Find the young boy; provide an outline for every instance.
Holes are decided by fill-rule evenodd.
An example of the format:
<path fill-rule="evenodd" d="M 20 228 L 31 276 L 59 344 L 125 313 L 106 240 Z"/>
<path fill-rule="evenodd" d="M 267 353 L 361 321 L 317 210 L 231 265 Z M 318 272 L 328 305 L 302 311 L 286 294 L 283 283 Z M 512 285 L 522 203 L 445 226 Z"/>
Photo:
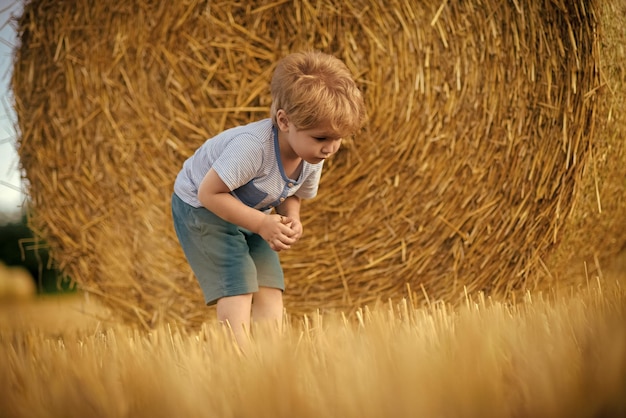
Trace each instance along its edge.
<path fill-rule="evenodd" d="M 172 208 L 176 232 L 187 259 L 202 289 L 207 305 L 216 304 L 218 321 L 228 322 L 240 347 L 244 346 L 251 320 L 282 323 L 284 279 L 277 252 L 290 249 L 303 234 L 300 218 L 301 200 L 316 197 L 324 160 L 337 152 L 343 138 L 356 132 L 364 124 L 365 112 L 362 96 L 346 66 L 338 58 L 319 52 L 305 52 L 288 55 L 279 62 L 271 80 L 271 118 L 229 129 L 208 140 L 185 162 L 175 181 Z"/>

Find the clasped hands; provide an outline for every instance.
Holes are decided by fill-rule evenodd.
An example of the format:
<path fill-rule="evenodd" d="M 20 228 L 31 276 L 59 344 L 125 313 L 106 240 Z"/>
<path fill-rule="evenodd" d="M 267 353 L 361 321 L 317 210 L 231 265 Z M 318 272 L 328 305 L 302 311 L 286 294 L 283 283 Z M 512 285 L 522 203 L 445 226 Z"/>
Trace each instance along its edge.
<path fill-rule="evenodd" d="M 259 233 L 265 240 L 270 245 L 271 249 L 278 252 L 290 249 L 292 245 L 298 241 L 302 235 L 302 225 L 300 221 L 287 216 L 276 214 L 272 214 L 266 216 L 261 225 Z"/>

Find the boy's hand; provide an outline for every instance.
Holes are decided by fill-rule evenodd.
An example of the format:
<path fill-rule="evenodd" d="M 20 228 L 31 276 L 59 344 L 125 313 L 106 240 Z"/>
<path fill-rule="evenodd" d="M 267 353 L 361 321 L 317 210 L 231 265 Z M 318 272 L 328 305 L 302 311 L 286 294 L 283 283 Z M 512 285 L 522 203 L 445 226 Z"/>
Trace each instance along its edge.
<path fill-rule="evenodd" d="M 278 252 L 284 250 L 290 249 L 291 247 L 298 239 L 297 234 L 292 228 L 294 221 L 287 217 L 280 215 L 267 215 L 259 227 L 259 235 L 265 239 L 273 250 Z M 302 229 L 300 224 L 300 231 Z"/>
<path fill-rule="evenodd" d="M 283 218 L 289 222 L 290 223 L 286 223 L 291 229 L 294 233 L 294 235 L 292 236 L 295 240 L 299 240 L 301 237 L 303 232 L 303 228 L 301 222 L 298 220 L 286 217 Z"/>

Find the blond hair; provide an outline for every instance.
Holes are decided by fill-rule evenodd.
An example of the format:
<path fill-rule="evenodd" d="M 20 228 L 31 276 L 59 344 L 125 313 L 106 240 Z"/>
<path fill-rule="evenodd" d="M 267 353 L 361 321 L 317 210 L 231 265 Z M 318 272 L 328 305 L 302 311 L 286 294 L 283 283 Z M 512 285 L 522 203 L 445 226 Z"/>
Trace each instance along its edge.
<path fill-rule="evenodd" d="M 294 53 L 287 56 L 279 62 L 274 72 L 271 83 L 271 93 L 272 97 L 271 114 L 273 122 L 277 127 L 276 114 L 279 109 L 283 109 L 297 129 L 304 130 L 326 125 L 342 136 L 346 136 L 355 133 L 365 123 L 366 113 L 362 95 L 346 65 L 336 57 L 316 51 Z"/>

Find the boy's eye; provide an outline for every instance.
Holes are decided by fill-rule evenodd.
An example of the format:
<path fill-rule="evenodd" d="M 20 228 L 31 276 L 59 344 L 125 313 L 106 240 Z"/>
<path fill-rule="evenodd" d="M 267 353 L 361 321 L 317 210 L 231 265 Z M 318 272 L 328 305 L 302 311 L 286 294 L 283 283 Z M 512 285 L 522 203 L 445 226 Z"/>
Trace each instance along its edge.
<path fill-rule="evenodd" d="M 324 137 L 314 137 L 315 140 L 320 141 L 324 141 L 328 138 Z"/>

